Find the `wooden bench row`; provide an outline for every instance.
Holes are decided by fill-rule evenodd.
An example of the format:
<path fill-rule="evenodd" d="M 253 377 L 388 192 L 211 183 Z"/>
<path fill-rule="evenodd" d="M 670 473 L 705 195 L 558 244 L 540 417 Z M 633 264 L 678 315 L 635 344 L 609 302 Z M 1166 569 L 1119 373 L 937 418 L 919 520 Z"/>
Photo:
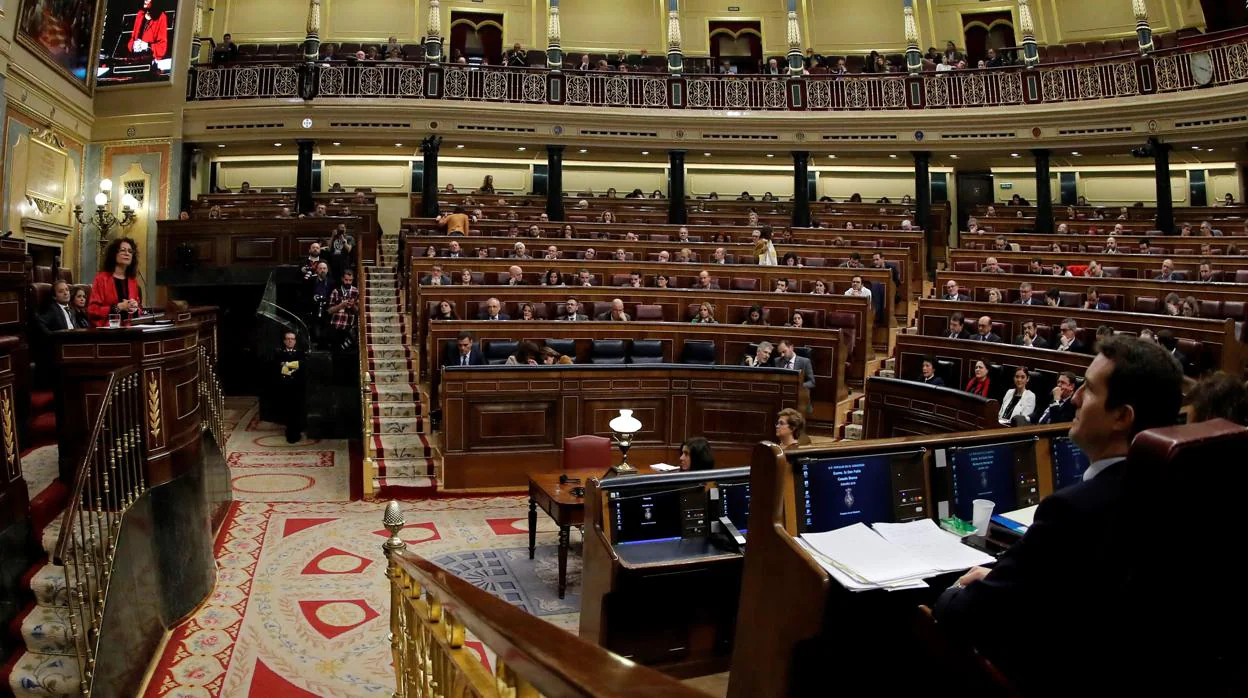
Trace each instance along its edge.
<path fill-rule="evenodd" d="M 886 231 L 858 230 L 847 231 L 809 228 L 793 229 L 791 236 L 781 235 L 774 239 L 779 256 L 791 246 L 882 247 L 905 248 L 912 263 L 911 278 L 919 282 L 925 277 L 927 245 L 923 232 L 894 230 Z M 655 225 L 607 224 L 595 223 L 588 227 L 573 225 L 575 239 L 586 239 L 624 242 L 627 234 L 632 232 L 640 241 L 669 242 L 679 239 L 679 225 Z M 698 237 L 709 242 L 717 232 L 730 236 L 730 243 L 715 243 L 720 244 L 743 243 L 748 245 L 751 228 L 730 226 L 691 226 L 686 226 L 691 237 Z M 486 220 L 473 224 L 470 236 L 509 237 L 510 222 Z M 540 227 L 542 240 L 553 239 L 565 239 L 563 230 L 566 223 L 529 223 Z M 431 219 L 408 219 L 403 220 L 401 228 L 406 232 L 439 230 Z M 528 245 L 527 226 L 519 226 L 518 237 L 525 239 Z"/>
<path fill-rule="evenodd" d="M 450 302 L 458 318 L 467 319 L 480 318 L 486 299 L 498 298 L 508 316 L 518 318 L 521 303 L 530 303 L 552 320 L 560 315 L 569 295 L 593 308 L 595 314 L 605 312 L 616 297 L 622 300 L 630 316 L 639 321 L 688 322 L 691 305 L 708 299 L 716 305 L 719 324 L 707 326 L 725 331 L 734 327 L 752 328 L 755 332 L 786 331 L 792 328 L 777 328 L 772 321 L 789 318 L 798 310 L 811 321 L 802 328 L 803 332 L 839 332 L 846 349 L 847 377 L 857 383 L 863 380 L 866 363 L 887 351 L 887 343 L 878 348 L 868 339 L 874 328 L 873 318 L 864 300 L 839 296 L 805 296 L 794 294 L 727 292 L 691 295 L 687 291 L 589 288 L 553 289 L 541 287 L 461 287 L 422 287 L 420 299 L 413 307 L 415 336 L 420 342 L 429 334 L 431 309 L 442 301 Z M 741 325 L 750 307 L 761 306 L 771 328 Z M 426 353 L 422 371 L 429 376 L 436 365 Z M 597 321 L 586 324 L 608 324 Z"/>
<path fill-rule="evenodd" d="M 1228 237 L 1179 237 L 1159 235 L 1132 235 L 1114 235 L 1117 248 L 1123 252 L 1137 252 L 1141 242 L 1147 241 L 1153 254 L 1201 254 L 1203 245 L 1209 245 L 1209 255 L 1248 252 L 1248 236 Z M 1016 244 L 1020 252 L 1052 252 L 1054 244 L 1058 244 L 1062 251 L 1095 254 L 1103 253 L 1108 235 L 1071 235 L 1028 233 L 1014 233 L 1006 236 L 1007 244 Z M 999 234 L 983 231 L 974 233 L 960 232 L 957 247 L 965 249 L 992 250 Z"/>
<path fill-rule="evenodd" d="M 1070 220 L 1057 213 L 1054 222 L 1054 230 L 1064 223 L 1072 234 L 1083 234 L 1095 229 L 1100 234 L 1111 234 L 1116 225 L 1121 225 L 1124 231 L 1136 234 L 1153 234 L 1160 236 L 1165 234 L 1156 229 L 1156 224 L 1152 221 L 1134 221 L 1102 220 L 1098 221 L 1080 220 Z M 1003 217 L 999 216 L 992 218 L 976 218 L 979 227 L 991 232 L 1002 233 L 1012 233 L 1021 229 L 1034 230 L 1037 222 L 1034 218 Z M 1218 221 L 1213 227 L 1222 231 L 1224 235 L 1243 235 L 1245 231 L 1244 221 L 1226 219 Z M 1198 227 L 1202 219 L 1197 219 L 1192 228 Z M 1181 209 L 1176 209 L 1177 216 Z"/>
<path fill-rule="evenodd" d="M 1223 281 L 1234 282 L 1239 276 L 1248 283 L 1248 257 L 1217 256 L 1205 258 L 1198 255 L 1115 254 L 1045 253 L 984 251 L 955 249 L 949 251 L 949 267 L 956 272 L 980 271 L 988 257 L 993 257 L 1008 272 L 1027 270 L 1032 260 L 1038 259 L 1047 268 L 1058 262 L 1068 269 L 1073 267 L 1084 268 L 1094 259 L 1105 269 L 1106 276 L 1113 278 L 1126 278 L 1151 279 L 1160 272 L 1163 260 L 1168 259 L 1173 260 L 1175 272 L 1182 272 L 1188 280 L 1195 280 L 1200 264 L 1205 261 L 1209 262 L 1212 270 L 1221 272 Z"/>
<path fill-rule="evenodd" d="M 369 263 L 369 249 L 376 251 L 376 236 L 363 230 L 360 218 L 327 217 L 277 220 L 271 219 L 194 220 L 162 220 L 157 223 L 157 263 L 160 274 L 191 273 L 202 267 L 217 271 L 241 268 L 269 272 L 281 265 L 301 264 L 306 259 L 310 243 L 327 243 L 339 223 L 344 223 L 357 241 L 357 257 Z"/>
<path fill-rule="evenodd" d="M 551 321 L 516 322 L 462 321 L 433 321 L 428 335 L 426 363 L 439 368 L 431 377 L 431 383 L 446 416 L 448 407 L 447 401 L 455 395 L 445 383 L 452 371 L 443 369 L 444 356 L 455 351 L 455 338 L 463 331 L 471 332 L 480 346 L 486 349 L 493 343 L 529 341 L 541 346 L 549 344 L 562 349 L 564 354 L 574 356 L 577 364 L 589 364 L 594 342 L 618 340 L 630 345 L 635 342 L 649 340 L 657 342 L 664 363 L 727 366 L 738 366 L 760 340 L 775 342 L 786 338 L 799 347 L 809 348 L 809 357 L 814 368 L 815 386 L 809 397 L 812 411 L 809 417 L 816 422 L 830 425 L 835 421 L 836 403 L 848 395 L 844 369 L 847 358 L 847 347 L 839 331 L 721 325 L 698 325 L 682 323 L 642 322 L 618 323 L 596 322 L 574 323 Z M 461 447 L 451 440 L 447 446 L 452 450 Z M 637 367 L 643 370 L 652 365 L 643 364 Z"/>
<path fill-rule="evenodd" d="M 964 302 L 923 299 L 919 304 L 916 323 L 921 335 L 943 336 L 948 334 L 950 315 L 961 312 L 966 322 L 973 323 L 981 316 L 990 316 L 994 331 L 1006 344 L 1012 344 L 1022 331 L 1024 321 L 1035 321 L 1039 334 L 1049 342 L 1050 347 L 1056 347 L 1059 339 L 1058 328 L 1061 322 L 1068 318 L 1075 320 L 1079 327 L 1078 338 L 1090 355 L 1094 350 L 1096 329 L 1103 325 L 1111 326 L 1118 333 L 1138 334 L 1146 328 L 1156 332 L 1169 329 L 1178 339 L 1178 349 L 1186 358 L 1185 372 L 1196 377 L 1215 369 L 1236 373 L 1242 364 L 1243 345 L 1236 336 L 1234 321 L 1230 319 L 1194 318 L 1128 312 L 1104 311 L 997 303 Z"/>
<path fill-rule="evenodd" d="M 410 235 L 407 239 L 407 249 L 411 256 L 428 258 L 431 246 L 452 270 L 459 266 L 470 267 L 479 257 L 478 252 L 484 246 L 490 259 L 506 258 L 512 253 L 517 242 L 523 242 L 533 262 L 541 262 L 549 247 L 556 247 L 561 261 L 583 261 L 588 250 L 594 250 L 594 260 L 619 261 L 615 254 L 621 250 L 629 263 L 656 262 L 660 251 L 667 251 L 673 258 L 682 249 L 689 249 L 696 262 L 721 275 L 730 274 L 736 265 L 757 266 L 752 244 L 723 244 L 704 242 L 694 242 L 666 244 L 642 241 L 598 241 L 579 239 L 570 240 L 564 239 L 518 240 L 511 238 Z M 887 266 L 896 267 L 900 298 L 904 300 L 916 297 L 920 288 L 910 272 L 911 260 L 903 248 L 841 247 L 833 249 L 817 246 L 782 245 L 783 251 L 797 254 L 803 267 L 812 269 L 835 268 L 848 261 L 851 253 L 857 253 L 863 264 L 870 265 L 873 253 L 879 253 Z M 720 265 L 713 262 L 713 254 L 719 247 L 725 250 L 726 264 Z M 458 243 L 460 258 L 449 258 L 452 243 Z"/>

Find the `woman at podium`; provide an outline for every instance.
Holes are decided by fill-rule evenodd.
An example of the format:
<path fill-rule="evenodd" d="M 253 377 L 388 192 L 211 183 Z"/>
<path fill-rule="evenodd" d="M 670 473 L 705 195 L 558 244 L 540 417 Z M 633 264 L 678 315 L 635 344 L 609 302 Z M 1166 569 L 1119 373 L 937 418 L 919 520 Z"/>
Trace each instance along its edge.
<path fill-rule="evenodd" d="M 118 323 L 138 317 L 141 313 L 141 293 L 138 281 L 137 245 L 133 239 L 124 237 L 116 239 L 107 247 L 104 257 L 103 269 L 94 277 L 88 310 L 88 317 L 93 327 L 107 327 L 115 319 Z"/>

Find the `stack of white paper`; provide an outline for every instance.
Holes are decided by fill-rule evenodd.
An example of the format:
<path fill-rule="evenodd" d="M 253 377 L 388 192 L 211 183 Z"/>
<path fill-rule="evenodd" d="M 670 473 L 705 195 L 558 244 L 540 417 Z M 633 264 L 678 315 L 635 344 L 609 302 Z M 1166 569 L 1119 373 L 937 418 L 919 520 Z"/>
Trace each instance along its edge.
<path fill-rule="evenodd" d="M 875 589 L 904 589 L 925 587 L 924 578 L 945 572 L 960 571 L 975 565 L 991 563 L 992 557 L 961 544 L 958 537 L 943 531 L 929 519 L 903 524 L 876 524 L 874 530 L 861 523 L 824 533 L 803 534 L 798 541 L 830 575 L 851 592 Z"/>

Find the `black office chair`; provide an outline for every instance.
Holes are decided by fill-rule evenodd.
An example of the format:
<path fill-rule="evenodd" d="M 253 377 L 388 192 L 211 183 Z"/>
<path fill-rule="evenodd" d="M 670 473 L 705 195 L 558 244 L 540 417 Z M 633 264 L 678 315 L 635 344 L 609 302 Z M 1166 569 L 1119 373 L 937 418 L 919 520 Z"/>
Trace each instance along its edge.
<path fill-rule="evenodd" d="M 630 355 L 630 362 L 636 364 L 658 364 L 664 362 L 662 344 L 661 340 L 633 340 Z"/>
<path fill-rule="evenodd" d="M 680 362 L 685 364 L 702 365 L 715 365 L 715 361 L 716 351 L 715 342 L 710 340 L 689 340 L 684 343 Z"/>
<path fill-rule="evenodd" d="M 812 347 L 803 345 L 804 346 L 794 346 L 794 352 L 800 357 L 808 359 L 812 358 L 813 351 Z"/>
<path fill-rule="evenodd" d="M 485 346 L 483 354 L 488 364 L 493 365 L 500 365 L 505 363 L 508 357 L 516 353 L 518 346 L 518 341 L 504 341 L 494 341 Z"/>
<path fill-rule="evenodd" d="M 570 339 L 545 339 L 545 346 L 552 348 L 560 354 L 575 360 L 576 356 L 575 341 Z"/>
<path fill-rule="evenodd" d="M 946 387 L 958 389 L 962 388 L 964 384 L 960 379 L 953 361 L 945 359 L 937 359 L 934 369 L 936 375 L 941 378 Z"/>
<path fill-rule="evenodd" d="M 624 340 L 593 340 L 591 345 L 590 364 L 625 364 L 627 360 L 625 354 L 625 345 Z"/>

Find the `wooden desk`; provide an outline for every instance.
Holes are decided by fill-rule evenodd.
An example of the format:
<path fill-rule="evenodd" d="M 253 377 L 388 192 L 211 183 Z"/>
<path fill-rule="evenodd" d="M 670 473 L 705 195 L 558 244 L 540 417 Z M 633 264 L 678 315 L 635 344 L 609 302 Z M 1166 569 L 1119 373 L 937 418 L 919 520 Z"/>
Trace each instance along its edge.
<path fill-rule="evenodd" d="M 534 559 L 536 543 L 537 521 L 537 511 L 539 507 L 559 526 L 558 547 L 558 597 L 565 598 L 567 557 L 570 546 L 570 528 L 584 526 L 585 498 L 571 495 L 571 489 L 578 486 L 584 487 L 591 478 L 599 478 L 605 476 L 602 469 L 553 472 L 536 472 L 528 474 L 529 504 L 529 559 Z M 636 466 L 640 473 L 654 473 L 649 466 Z M 578 481 L 561 485 L 560 478 L 564 476 Z"/>
<path fill-rule="evenodd" d="M 564 438 L 588 433 L 610 438 L 609 422 L 621 408 L 634 409 L 644 428 L 635 436 L 629 455 L 639 462 L 675 462 L 682 442 L 699 435 L 709 440 L 719 462 L 737 462 L 755 443 L 774 434 L 775 416 L 781 408 L 798 406 L 798 374 L 791 371 L 737 367 L 680 365 L 588 366 L 570 365 L 538 367 L 450 367 L 443 369 L 443 484 L 447 490 L 493 490 L 525 487 L 532 472 L 559 472 L 562 462 L 562 446 Z"/>
<path fill-rule="evenodd" d="M 357 237 L 357 246 L 363 255 L 364 235 L 359 218 L 326 217 L 298 219 L 238 219 L 225 222 L 218 220 L 158 220 L 157 256 L 158 264 L 157 282 L 163 285 L 191 282 L 219 284 L 225 281 L 242 279 L 244 283 L 265 283 L 275 267 L 286 264 L 303 264 L 311 242 L 327 243 L 339 223 L 346 223 L 348 231 Z M 181 268 L 179 249 L 188 246 L 195 266 L 189 270 Z M 196 279 L 205 275 L 211 275 L 210 279 Z"/>

